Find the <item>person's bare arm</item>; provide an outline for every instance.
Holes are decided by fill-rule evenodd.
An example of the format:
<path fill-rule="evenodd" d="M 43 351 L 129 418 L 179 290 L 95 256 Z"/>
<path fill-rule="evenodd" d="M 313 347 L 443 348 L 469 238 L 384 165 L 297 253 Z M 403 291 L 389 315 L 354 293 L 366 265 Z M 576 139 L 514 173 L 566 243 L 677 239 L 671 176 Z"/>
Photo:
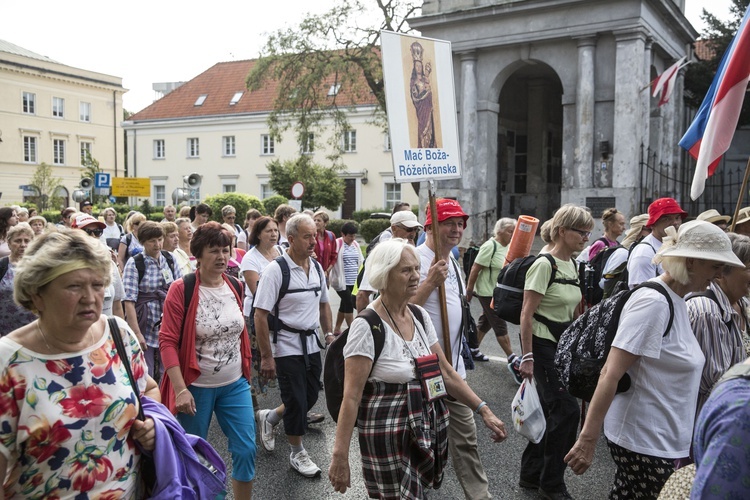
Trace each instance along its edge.
<path fill-rule="evenodd" d="M 487 268 L 476 263 L 474 263 L 472 267 L 468 278 L 466 294 L 467 300 L 470 302 L 474 294 L 474 287 L 479 274 L 483 270 Z"/>
<path fill-rule="evenodd" d="M 356 308 L 358 313 L 365 309 L 369 305 L 370 301 L 371 293 L 373 292 L 361 290 L 356 294 Z"/>
<path fill-rule="evenodd" d="M 256 339 L 261 358 L 261 375 L 271 380 L 276 377 L 275 361 L 272 354 L 271 344 L 269 336 L 269 332 L 268 319 L 269 311 L 256 308 L 254 316 L 256 335 Z"/>
<path fill-rule="evenodd" d="M 0 452 L 0 486 L 3 486 L 7 471 L 7 460 L 5 456 Z M 0 500 L 4 500 L 4 488 L 0 487 Z"/>
<path fill-rule="evenodd" d="M 257 271 L 252 270 L 248 270 L 243 272 L 244 279 L 250 291 L 254 296 L 256 292 L 259 279 L 259 275 Z"/>
<path fill-rule="evenodd" d="M 332 331 L 332 314 L 329 302 L 321 302 L 319 306 L 320 321 L 320 325 L 324 335 Z M 328 337 L 324 340 L 328 343 L 334 339 L 332 337 Z"/>
<path fill-rule="evenodd" d="M 121 274 L 123 272 L 127 258 L 126 257 L 127 251 L 127 247 L 124 243 L 120 242 L 118 248 L 117 263 Z"/>
<path fill-rule="evenodd" d="M 533 323 L 532 318 L 541 301 L 544 296 L 536 291 L 525 290 L 520 320 L 522 351 L 523 354 L 533 353 L 532 345 L 533 331 Z M 519 370 L 523 377 L 529 379 L 533 377 L 533 358 L 526 360 L 522 360 Z"/>
<path fill-rule="evenodd" d="M 114 316 L 121 317 L 119 318 L 125 319 L 122 303 L 121 301 L 117 300 L 113 300 L 112 308 L 112 312 Z"/>

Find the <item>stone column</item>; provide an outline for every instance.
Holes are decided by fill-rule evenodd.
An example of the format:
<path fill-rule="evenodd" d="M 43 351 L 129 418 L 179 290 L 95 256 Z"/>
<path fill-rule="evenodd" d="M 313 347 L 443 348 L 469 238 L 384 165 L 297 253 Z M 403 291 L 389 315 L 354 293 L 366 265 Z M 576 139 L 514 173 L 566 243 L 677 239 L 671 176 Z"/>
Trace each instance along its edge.
<path fill-rule="evenodd" d="M 628 214 L 636 213 L 637 190 L 640 189 L 638 170 L 641 143 L 643 139 L 643 128 L 641 108 L 640 90 L 644 84 L 640 79 L 632 75 L 643 75 L 644 54 L 646 34 L 642 29 L 617 31 L 614 33 L 616 42 L 615 75 L 614 134 L 613 141 L 613 186 L 618 197 L 616 206 Z"/>
<path fill-rule="evenodd" d="M 643 131 L 643 140 L 645 147 L 648 147 L 650 143 L 650 122 L 651 118 L 650 114 L 651 98 L 651 86 L 641 92 L 642 122 L 644 128 Z M 651 68 L 653 55 L 652 54 L 653 39 L 649 37 L 645 40 L 644 51 L 643 83 L 641 87 L 647 85 L 651 80 Z"/>
<path fill-rule="evenodd" d="M 461 139 L 462 177 L 461 186 L 469 190 L 479 187 L 474 185 L 475 174 L 478 167 L 476 153 L 478 145 L 477 106 L 476 51 L 459 53 L 461 65 L 461 97 L 460 101 Z"/>
<path fill-rule="evenodd" d="M 576 97 L 576 140 L 574 162 L 574 175 L 576 179 L 576 186 L 581 189 L 593 188 L 593 180 L 592 176 L 593 168 L 594 117 L 595 97 L 595 70 L 594 63 L 596 44 L 596 37 L 583 37 L 578 40 L 578 59 Z"/>

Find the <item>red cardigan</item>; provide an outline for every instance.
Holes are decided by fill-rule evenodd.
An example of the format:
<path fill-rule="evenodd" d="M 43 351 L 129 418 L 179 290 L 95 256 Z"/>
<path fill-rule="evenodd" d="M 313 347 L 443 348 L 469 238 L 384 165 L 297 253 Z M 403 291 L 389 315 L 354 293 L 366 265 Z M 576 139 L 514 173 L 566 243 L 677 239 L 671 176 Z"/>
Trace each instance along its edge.
<path fill-rule="evenodd" d="M 200 273 L 196 270 L 196 280 L 195 291 L 185 315 L 184 308 L 184 284 L 183 279 L 176 280 L 170 287 L 164 303 L 162 320 L 159 336 L 159 347 L 164 371 L 175 366 L 179 366 L 186 386 L 189 387 L 201 374 L 197 358 L 195 342 L 196 338 L 196 316 L 199 300 Z M 240 347 L 242 362 L 242 372 L 249 383 L 252 379 L 251 368 L 252 357 L 248 333 L 245 326 L 240 337 Z M 175 393 L 169 376 L 164 372 L 160 387 L 162 402 L 174 414 L 176 413 L 175 402 Z M 241 309 L 243 302 L 234 287 L 230 284 L 226 275 L 222 275 L 224 280 L 232 291 Z M 179 332 L 184 319 L 184 331 Z M 182 332 L 182 343 L 179 342 Z"/>

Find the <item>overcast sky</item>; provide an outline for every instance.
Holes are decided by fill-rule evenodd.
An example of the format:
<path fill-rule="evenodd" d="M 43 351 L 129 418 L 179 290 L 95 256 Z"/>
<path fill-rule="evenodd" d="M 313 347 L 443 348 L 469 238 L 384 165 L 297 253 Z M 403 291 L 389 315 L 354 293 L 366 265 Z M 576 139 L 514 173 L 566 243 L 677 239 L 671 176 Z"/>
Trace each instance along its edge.
<path fill-rule="evenodd" d="M 190 80 L 218 62 L 255 58 L 261 49 L 265 34 L 285 26 L 294 26 L 307 11 L 322 13 L 336 0 L 290 0 L 254 1 L 222 0 L 211 2 L 191 0 L 132 0 L 122 3 L 104 2 L 100 0 L 75 0 L 65 3 L 49 0 L 37 0 L 31 3 L 6 0 L 0 10 L 0 38 L 70 66 L 122 77 L 124 87 L 129 90 L 124 96 L 124 109 L 135 112 L 149 105 L 154 99 L 152 83 Z M 703 6 L 723 20 L 728 18 L 730 0 L 686 0 L 686 15 L 700 33 L 702 26 L 699 15 Z"/>

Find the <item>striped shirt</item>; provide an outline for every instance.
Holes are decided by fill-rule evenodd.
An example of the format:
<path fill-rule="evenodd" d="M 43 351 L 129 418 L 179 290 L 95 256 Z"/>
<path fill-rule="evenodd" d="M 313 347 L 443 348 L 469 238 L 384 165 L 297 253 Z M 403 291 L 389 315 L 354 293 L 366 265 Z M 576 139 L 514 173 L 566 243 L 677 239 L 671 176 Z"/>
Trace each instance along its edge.
<path fill-rule="evenodd" d="M 353 285 L 355 284 L 358 272 L 361 252 L 357 244 L 354 241 L 350 246 L 345 243 L 342 243 L 343 258 L 343 262 L 345 281 L 347 286 Z"/>
<path fill-rule="evenodd" d="M 712 282 L 707 289 L 713 291 L 716 297 L 716 302 L 708 297 L 699 296 L 687 299 L 688 314 L 691 325 L 706 359 L 700 382 L 697 410 L 698 413 L 708 398 L 714 385 L 727 370 L 735 364 L 743 362 L 748 356 L 744 346 L 743 338 L 747 334 L 742 330 L 740 314 L 733 308 L 726 295 L 718 285 Z M 744 296 L 740 301 L 740 307 L 744 311 L 749 302 Z"/>

